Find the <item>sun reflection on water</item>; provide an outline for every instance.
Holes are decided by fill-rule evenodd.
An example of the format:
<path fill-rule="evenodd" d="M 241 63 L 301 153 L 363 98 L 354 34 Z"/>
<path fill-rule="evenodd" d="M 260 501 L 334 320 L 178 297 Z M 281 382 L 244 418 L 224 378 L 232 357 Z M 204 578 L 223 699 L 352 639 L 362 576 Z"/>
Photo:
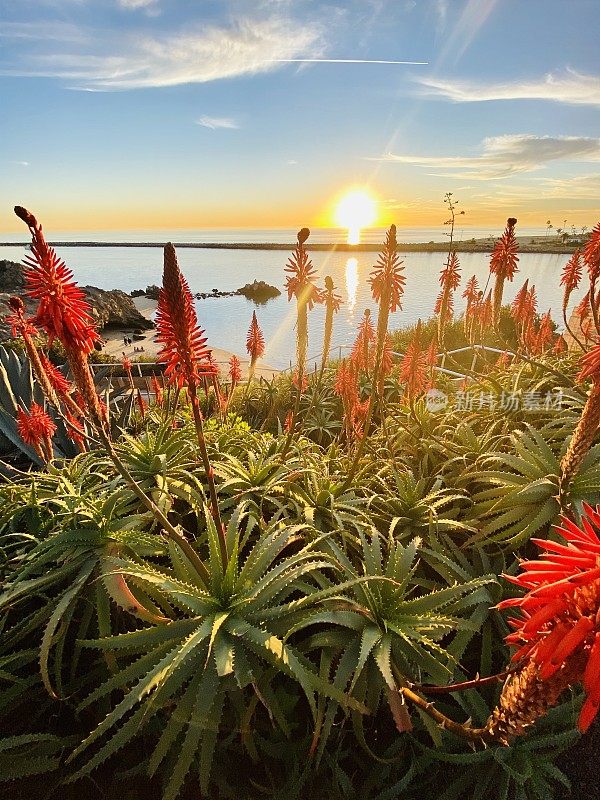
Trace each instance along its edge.
<path fill-rule="evenodd" d="M 352 313 L 356 304 L 358 284 L 358 259 L 354 257 L 347 258 L 346 265 L 345 276 L 346 282 L 347 302 L 348 310 Z"/>

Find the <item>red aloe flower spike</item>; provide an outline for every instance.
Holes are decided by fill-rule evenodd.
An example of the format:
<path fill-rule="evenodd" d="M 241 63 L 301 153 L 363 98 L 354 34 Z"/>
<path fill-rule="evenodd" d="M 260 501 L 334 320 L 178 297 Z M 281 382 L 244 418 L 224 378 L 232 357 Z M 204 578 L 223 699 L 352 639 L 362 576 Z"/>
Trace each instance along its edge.
<path fill-rule="evenodd" d="M 178 387 L 187 386 L 201 456 L 208 483 L 212 514 L 219 537 L 223 564 L 227 563 L 227 548 L 221 519 L 213 470 L 208 456 L 198 395 L 198 387 L 203 378 L 214 375 L 216 368 L 211 359 L 211 352 L 206 346 L 204 332 L 198 325 L 192 296 L 187 283 L 179 268 L 175 248 L 169 242 L 164 249 L 163 285 L 160 291 L 156 321 L 157 339 L 163 346 L 158 355 L 158 360 L 166 362 L 165 378 Z"/>
<path fill-rule="evenodd" d="M 571 293 L 578 288 L 582 275 L 582 262 L 580 249 L 576 249 L 572 256 L 567 262 L 563 268 L 560 285 L 564 286 L 563 307 L 564 311 L 566 311 Z"/>
<path fill-rule="evenodd" d="M 142 419 L 144 419 L 147 411 L 147 402 L 143 397 L 139 389 L 138 389 L 136 393 L 136 402 L 138 406 Z"/>
<path fill-rule="evenodd" d="M 229 378 L 231 382 L 231 390 L 232 392 L 236 384 L 240 382 L 242 376 L 240 360 L 236 355 L 232 355 L 229 362 Z"/>
<path fill-rule="evenodd" d="M 294 296 L 300 304 L 306 304 L 311 311 L 315 303 L 322 303 L 324 298 L 322 293 L 315 284 L 317 274 L 309 257 L 304 245 L 310 234 L 309 228 L 302 228 L 297 235 L 297 244 L 292 254 L 288 259 L 284 271 L 289 274 L 286 277 L 286 286 L 289 302 Z"/>
<path fill-rule="evenodd" d="M 341 297 L 335 293 L 335 287 L 331 276 L 326 276 L 324 281 L 325 283 L 325 289 L 323 297 L 326 309 L 321 367 L 320 372 L 322 376 L 329 358 L 333 328 L 333 324 L 334 314 L 339 311 L 341 304 Z"/>
<path fill-rule="evenodd" d="M 59 258 L 53 248 L 46 243 L 41 227 L 33 215 L 24 208 L 16 206 L 15 213 L 26 222 L 32 235 L 31 256 L 26 256 L 24 262 L 25 292 L 27 296 L 40 302 L 33 322 L 46 330 L 50 345 L 54 338 L 58 338 L 66 349 L 78 348 L 87 356 L 94 348 L 95 343 L 100 341 L 100 337 L 96 330 L 89 304 L 85 299 L 85 294 L 77 285 L 73 278 L 73 274 Z"/>
<path fill-rule="evenodd" d="M 164 248 L 164 263 L 163 286 L 160 292 L 156 319 L 157 335 L 156 340 L 163 345 L 157 356 L 158 361 L 166 363 L 165 376 L 168 382 L 180 388 L 184 386 L 199 385 L 203 376 L 213 376 L 214 367 L 210 360 L 211 350 L 206 346 L 207 340 L 204 332 L 198 324 L 192 295 L 187 282 L 179 268 L 174 247 L 169 242 Z"/>
<path fill-rule="evenodd" d="M 358 371 L 361 371 L 368 375 L 372 370 L 374 366 L 375 352 L 374 347 L 376 340 L 375 332 L 371 318 L 371 313 L 369 309 L 365 309 L 363 318 L 359 325 L 357 336 L 352 348 L 351 355 L 351 359 Z"/>
<path fill-rule="evenodd" d="M 247 336 L 246 348 L 249 355 L 250 355 L 249 380 L 254 372 L 257 360 L 263 356 L 265 351 L 265 342 L 263 334 L 258 323 L 255 310 L 253 313 Z"/>
<path fill-rule="evenodd" d="M 493 317 L 492 321 L 495 328 L 498 326 L 500 310 L 502 303 L 503 288 L 505 280 L 512 281 L 518 269 L 518 246 L 514 231 L 517 222 L 516 218 L 511 217 L 507 221 L 506 227 L 502 236 L 496 243 L 490 259 L 490 273 L 496 276 L 494 288 L 493 311 Z"/>
<path fill-rule="evenodd" d="M 587 698 L 580 714 L 578 726 L 582 732 L 587 729 L 596 715 L 600 702 L 600 543 L 600 506 L 595 509 L 584 503 L 581 526 L 563 516 L 557 531 L 566 541 L 566 545 L 538 539 L 532 540 L 544 550 L 539 559 L 521 563 L 521 573 L 511 581 L 526 589 L 525 596 L 502 602 L 501 607 L 518 607 L 522 615 L 513 621 L 514 632 L 507 639 L 520 649 L 521 656 L 530 660 L 522 669 L 523 674 L 533 669 L 532 680 L 521 684 L 520 701 L 520 708 L 511 708 L 519 722 L 518 726 L 505 715 L 495 712 L 488 724 L 491 733 L 502 741 L 520 733 L 553 703 L 536 704 L 534 696 L 546 694 L 556 702 L 564 689 L 576 683 L 582 683 Z M 514 679 L 508 679 L 499 707 L 508 712 L 516 697 Z"/>
<path fill-rule="evenodd" d="M 409 401 L 413 401 L 418 395 L 423 393 L 428 388 L 426 355 L 422 351 L 420 342 L 421 330 L 421 324 L 419 320 L 413 336 L 400 365 L 399 381 L 405 384 L 405 394 Z"/>
<path fill-rule="evenodd" d="M 51 440 L 57 428 L 47 412 L 37 402 L 32 402 L 29 413 L 19 406 L 17 410 L 17 427 L 19 435 L 26 444 L 34 448 L 40 457 L 45 461 L 51 460 L 53 453 Z"/>
<path fill-rule="evenodd" d="M 445 328 L 447 323 L 452 319 L 454 311 L 453 306 L 453 293 L 458 287 L 460 283 L 460 267 L 458 258 L 453 251 L 448 257 L 447 261 L 440 274 L 439 282 L 442 287 L 435 304 L 434 314 L 438 316 L 438 323 L 437 334 L 439 343 L 443 344 Z"/>
<path fill-rule="evenodd" d="M 17 206 L 15 212 L 28 226 L 32 235 L 31 251 L 33 256 L 25 258 L 25 279 L 26 295 L 40 300 L 34 322 L 44 328 L 50 342 L 56 337 L 60 340 L 64 348 L 74 381 L 81 393 L 88 411 L 96 427 L 103 428 L 107 425 L 106 415 L 99 400 L 92 375 L 89 368 L 87 356 L 100 340 L 90 313 L 90 307 L 83 292 L 74 281 L 72 273 L 58 257 L 53 249 L 47 245 L 40 226 L 34 216 L 24 208 Z M 28 351 L 37 376 L 39 368 L 32 350 L 28 346 Z M 42 378 L 45 395 L 49 385 L 48 379 Z M 53 405 L 56 394 L 50 385 L 50 398 Z"/>
<path fill-rule="evenodd" d="M 374 301 L 378 303 L 389 293 L 387 304 L 390 313 L 402 308 L 401 301 L 406 280 L 403 274 L 404 268 L 397 252 L 396 225 L 391 225 L 386 235 L 386 241 L 376 263 L 371 272 L 369 280 Z"/>
<path fill-rule="evenodd" d="M 74 388 L 71 383 L 58 367 L 53 364 L 45 354 L 41 351 L 40 360 L 45 372 L 51 384 L 58 395 L 64 399 L 71 394 Z"/>
<path fill-rule="evenodd" d="M 554 325 L 551 318 L 551 310 L 549 310 L 541 319 L 539 328 L 536 339 L 536 353 L 543 353 L 551 344 L 554 333 Z"/>
<path fill-rule="evenodd" d="M 163 398 L 163 389 L 160 384 L 155 374 L 152 374 L 151 379 L 151 383 L 152 391 L 154 395 L 154 401 L 157 406 L 161 406 Z"/>
<path fill-rule="evenodd" d="M 553 347 L 553 351 L 554 355 L 560 355 L 564 353 L 568 350 L 566 341 L 562 335 L 558 335 Z"/>
<path fill-rule="evenodd" d="M 529 279 L 527 279 L 521 288 L 517 293 L 511 305 L 511 315 L 516 325 L 521 326 L 521 330 L 524 331 L 531 321 L 531 308 L 529 290 Z"/>
<path fill-rule="evenodd" d="M 468 339 L 471 340 L 471 334 L 474 317 L 475 316 L 474 311 L 479 299 L 480 291 L 477 279 L 474 274 L 467 282 L 462 296 L 467 302 L 464 317 L 464 332 Z"/>
<path fill-rule="evenodd" d="M 348 363 L 343 359 L 337 368 L 334 390 L 337 395 L 341 398 L 344 412 L 344 426 L 347 440 L 349 441 L 352 437 L 354 432 L 353 420 L 354 414 L 354 408 L 359 401 L 358 376 L 356 367 L 352 362 Z"/>
<path fill-rule="evenodd" d="M 590 283 L 595 284 L 600 276 L 600 221 L 592 231 L 583 252 L 583 259 L 587 267 Z"/>

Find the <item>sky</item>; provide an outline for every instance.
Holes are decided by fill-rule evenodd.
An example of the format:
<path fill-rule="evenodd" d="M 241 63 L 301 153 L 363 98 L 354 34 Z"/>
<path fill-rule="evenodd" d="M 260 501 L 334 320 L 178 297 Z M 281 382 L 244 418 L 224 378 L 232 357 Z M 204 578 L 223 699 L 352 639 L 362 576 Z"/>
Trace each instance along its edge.
<path fill-rule="evenodd" d="M 332 225 L 336 203 L 349 189 L 362 188 L 377 200 L 378 223 L 408 227 L 440 225 L 446 218 L 443 195 L 450 190 L 460 202 L 464 225 L 502 227 L 507 216 L 515 216 L 526 226 L 591 227 L 600 219 L 600 61 L 597 36 L 600 29 L 600 0 L 177 0 L 0 0 L 0 232 L 23 229 L 11 210 L 15 204 L 26 205 L 44 222 L 46 230 L 99 230 L 145 228 L 282 227 Z"/>

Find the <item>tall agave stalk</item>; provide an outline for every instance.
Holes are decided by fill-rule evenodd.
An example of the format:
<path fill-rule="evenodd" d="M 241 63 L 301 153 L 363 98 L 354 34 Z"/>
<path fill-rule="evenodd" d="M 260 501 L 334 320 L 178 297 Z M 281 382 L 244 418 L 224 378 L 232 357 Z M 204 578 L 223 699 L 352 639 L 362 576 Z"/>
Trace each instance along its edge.
<path fill-rule="evenodd" d="M 579 381 L 591 379 L 592 385 L 579 422 L 573 434 L 566 452 L 561 462 L 560 484 L 562 493 L 577 473 L 582 462 L 590 448 L 600 425 L 600 345 L 597 346 L 581 358 L 582 369 L 578 377 Z"/>
<path fill-rule="evenodd" d="M 212 515 L 219 535 L 222 554 L 226 561 L 227 549 L 221 520 L 214 474 L 209 458 L 204 435 L 202 415 L 198 394 L 198 389 L 204 379 L 213 377 L 216 370 L 204 332 L 198 324 L 192 295 L 186 280 L 180 271 L 175 250 L 170 242 L 164 248 L 163 286 L 160 291 L 156 319 L 157 339 L 162 345 L 157 360 L 165 362 L 165 379 L 179 388 L 186 388 L 189 396 L 199 448 L 208 484 Z"/>
<path fill-rule="evenodd" d="M 323 348 L 320 375 L 322 376 L 329 359 L 333 329 L 334 314 L 339 311 L 341 304 L 341 297 L 335 294 L 335 287 L 332 279 L 329 275 L 324 278 L 325 290 L 323 295 L 326 312 L 324 330 Z"/>
<path fill-rule="evenodd" d="M 505 280 L 512 281 L 518 269 L 518 246 L 514 231 L 518 219 L 512 217 L 507 220 L 507 224 L 502 236 L 498 241 L 495 246 L 490 259 L 490 273 L 496 276 L 493 292 L 493 310 L 492 323 L 495 329 L 498 329 Z"/>

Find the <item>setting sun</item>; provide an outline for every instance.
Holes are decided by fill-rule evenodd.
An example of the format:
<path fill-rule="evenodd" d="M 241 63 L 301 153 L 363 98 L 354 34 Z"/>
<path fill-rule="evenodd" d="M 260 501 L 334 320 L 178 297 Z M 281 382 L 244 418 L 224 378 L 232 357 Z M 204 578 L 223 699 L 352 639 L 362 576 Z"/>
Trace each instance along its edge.
<path fill-rule="evenodd" d="M 348 193 L 341 198 L 336 208 L 335 219 L 337 225 L 348 229 L 348 244 L 358 244 L 360 240 L 360 230 L 373 224 L 377 218 L 376 202 L 366 191 L 356 190 Z"/>

